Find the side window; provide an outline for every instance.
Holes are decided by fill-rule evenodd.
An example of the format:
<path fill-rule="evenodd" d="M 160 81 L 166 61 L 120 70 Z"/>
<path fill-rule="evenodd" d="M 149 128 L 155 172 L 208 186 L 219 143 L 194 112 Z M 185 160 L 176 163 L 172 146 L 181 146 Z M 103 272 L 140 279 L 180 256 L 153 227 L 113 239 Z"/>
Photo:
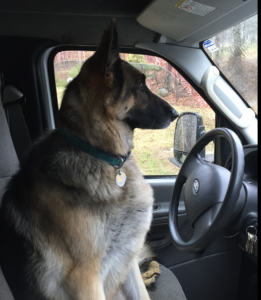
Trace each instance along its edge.
<path fill-rule="evenodd" d="M 214 36 L 203 43 L 204 49 L 207 54 L 214 62 L 234 87 L 248 103 L 253 110 L 258 114 L 258 56 L 258 37 L 257 33 L 258 17 L 259 16 L 255 15 L 248 19 Z"/>
<path fill-rule="evenodd" d="M 161 58 L 154 56 L 133 54 L 121 53 L 121 58 L 125 60 L 141 71 L 146 75 L 146 83 L 149 89 L 171 105 L 177 110 L 179 114 L 191 112 L 198 117 L 202 117 L 204 127 L 202 128 L 207 132 L 215 127 L 215 113 L 206 102 L 181 75 L 169 64 Z M 134 138 L 134 144 L 135 148 L 133 151 L 143 175 L 177 175 L 179 171 L 180 165 L 174 157 L 174 152 L 177 151 L 177 142 L 174 143 L 174 137 L 177 121 L 176 119 L 167 129 L 159 130 L 147 130 L 135 129 Z M 54 65 L 58 105 L 60 107 L 63 93 L 66 86 L 78 73 L 84 61 L 94 53 L 90 51 L 64 51 L 58 53 L 54 60 Z M 214 144 L 212 142 L 206 146 L 205 153 L 205 158 L 211 161 L 214 161 Z M 186 143 L 181 143 L 182 153 L 186 153 Z M 183 118 L 189 122 L 190 118 Z"/>

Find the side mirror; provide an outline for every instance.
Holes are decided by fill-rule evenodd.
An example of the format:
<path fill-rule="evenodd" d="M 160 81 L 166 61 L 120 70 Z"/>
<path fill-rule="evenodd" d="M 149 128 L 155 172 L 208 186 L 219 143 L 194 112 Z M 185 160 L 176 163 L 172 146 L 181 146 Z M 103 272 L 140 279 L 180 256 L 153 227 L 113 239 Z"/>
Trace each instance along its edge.
<path fill-rule="evenodd" d="M 191 149 L 196 143 L 205 133 L 205 128 L 203 124 L 203 120 L 201 115 L 197 113 L 193 112 L 184 112 L 179 115 L 177 121 L 175 130 L 174 141 L 174 157 L 169 160 L 177 166 L 181 167 Z M 201 157 L 205 158 L 205 147 L 201 153 Z"/>

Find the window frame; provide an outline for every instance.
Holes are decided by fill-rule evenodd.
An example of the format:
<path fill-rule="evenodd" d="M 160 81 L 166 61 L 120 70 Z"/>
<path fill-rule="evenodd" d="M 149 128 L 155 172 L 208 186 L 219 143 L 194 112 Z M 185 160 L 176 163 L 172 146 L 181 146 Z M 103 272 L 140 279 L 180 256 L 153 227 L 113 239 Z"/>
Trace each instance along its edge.
<path fill-rule="evenodd" d="M 230 152 L 230 146 L 228 142 L 219 138 L 217 142 L 216 144 L 215 142 L 215 162 L 219 165 L 224 166 L 228 155 Z M 216 114 L 216 128 L 219 127 L 225 127 L 230 129 L 234 131 L 239 137 L 242 143 L 242 145 L 244 145 L 248 144 L 246 140 L 239 130 L 224 116 L 219 112 L 217 113 Z M 200 48 L 212 65 L 217 67 L 219 71 L 219 74 L 224 80 L 234 91 L 246 105 L 247 107 L 251 108 L 244 98 L 242 96 L 235 88 L 215 63 L 210 57 L 205 50 L 203 44 L 205 40 L 210 39 L 212 38 L 210 37 L 199 43 Z M 258 120 L 258 116 L 255 114 L 257 118 Z"/>
<path fill-rule="evenodd" d="M 225 81 L 234 91 L 241 99 L 247 107 L 252 109 L 249 104 L 244 98 L 241 94 L 228 79 L 224 74 L 222 71 L 215 63 L 207 53 L 204 48 L 203 44 L 205 40 L 204 41 L 200 42 L 200 48 L 204 53 L 214 67 L 215 65 L 219 71 L 219 74 Z M 257 119 L 258 119 L 258 115 L 256 114 L 254 110 L 253 110 Z M 210 37 L 206 39 L 207 40 L 213 38 L 211 37 Z M 235 25 L 230 28 L 237 26 Z M 226 29 L 227 30 L 231 28 Z M 243 20 L 242 22 L 244 22 Z"/>

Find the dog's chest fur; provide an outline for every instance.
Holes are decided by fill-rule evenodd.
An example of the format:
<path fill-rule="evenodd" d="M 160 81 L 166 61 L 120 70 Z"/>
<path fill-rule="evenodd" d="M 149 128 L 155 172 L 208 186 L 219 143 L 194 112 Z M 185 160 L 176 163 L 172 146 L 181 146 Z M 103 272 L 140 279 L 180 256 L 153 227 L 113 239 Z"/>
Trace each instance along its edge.
<path fill-rule="evenodd" d="M 62 177 L 63 183 L 75 183 L 76 189 L 65 188 L 61 185 L 51 184 L 42 189 L 40 215 L 36 217 L 41 225 L 40 231 L 44 240 L 48 237 L 46 248 L 41 248 L 45 261 L 37 264 L 36 269 L 44 268 L 47 272 L 39 272 L 39 279 L 40 285 L 45 292 L 46 296 L 53 296 L 60 290 L 61 297 L 69 297 L 63 287 L 67 272 L 77 264 L 84 265 L 92 272 L 92 268 L 98 266 L 106 297 L 111 299 L 119 287 L 124 281 L 130 268 L 137 257 L 144 243 L 145 237 L 150 226 L 152 215 L 153 194 L 151 188 L 141 175 L 133 157 L 129 158 L 123 169 L 127 176 L 127 181 L 123 188 L 117 186 L 115 179 L 117 170 L 110 166 L 88 157 L 83 153 L 78 153 L 78 165 L 70 159 L 70 154 L 66 153 L 67 161 L 60 164 L 55 161 L 55 173 L 51 175 L 57 178 L 59 173 L 66 174 L 65 169 L 71 170 L 71 175 Z M 39 191 L 39 187 L 35 187 L 36 191 Z"/>
<path fill-rule="evenodd" d="M 105 233 L 105 240 L 104 251 L 102 259 L 102 267 L 101 271 L 105 293 L 114 285 L 116 289 L 119 283 L 122 283 L 127 274 L 138 255 L 144 243 L 144 239 L 151 222 L 151 213 L 152 209 L 150 204 L 151 200 L 150 197 L 141 200 L 140 197 L 135 198 L 134 194 L 134 199 L 130 198 L 128 203 L 119 211 L 115 210 L 107 219 Z M 138 189 L 136 192 L 139 193 Z"/>
<path fill-rule="evenodd" d="M 143 245 L 145 236 L 149 228 L 151 222 L 152 208 L 152 197 L 149 192 L 145 194 L 143 190 L 139 190 L 139 186 L 127 200 L 124 206 L 119 209 L 114 209 L 114 211 L 107 215 L 105 234 L 106 240 L 106 245 L 104 255 L 102 260 L 103 268 L 102 272 L 103 278 L 109 280 L 110 274 L 112 272 L 116 272 L 124 276 L 124 270 L 128 269 L 133 258 L 139 251 Z"/>

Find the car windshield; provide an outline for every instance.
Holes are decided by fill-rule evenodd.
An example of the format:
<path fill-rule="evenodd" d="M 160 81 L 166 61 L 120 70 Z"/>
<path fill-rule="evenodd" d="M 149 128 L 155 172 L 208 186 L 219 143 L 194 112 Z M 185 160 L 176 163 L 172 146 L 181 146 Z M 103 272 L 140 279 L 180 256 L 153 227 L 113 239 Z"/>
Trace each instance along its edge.
<path fill-rule="evenodd" d="M 257 103 L 257 29 L 257 15 L 256 15 L 222 32 L 208 40 L 204 41 L 203 46 L 206 52 L 220 70 L 244 99 L 245 99 L 257 115 L 258 114 Z"/>

